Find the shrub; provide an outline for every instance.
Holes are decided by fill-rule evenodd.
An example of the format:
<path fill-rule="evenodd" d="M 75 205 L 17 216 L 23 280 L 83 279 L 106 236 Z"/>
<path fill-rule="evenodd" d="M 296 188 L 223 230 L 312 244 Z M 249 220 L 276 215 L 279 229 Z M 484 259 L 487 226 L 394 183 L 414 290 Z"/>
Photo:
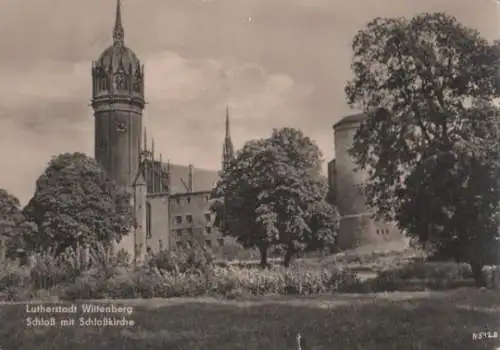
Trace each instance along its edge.
<path fill-rule="evenodd" d="M 93 298 L 131 298 L 140 297 L 144 298 L 161 297 L 165 298 L 186 296 L 191 297 L 206 295 L 214 295 L 232 299 L 250 296 L 277 295 L 315 295 L 350 290 L 361 284 L 356 276 L 351 272 L 344 270 L 319 270 L 285 269 L 279 266 L 264 270 L 256 269 L 244 269 L 233 266 L 227 267 L 214 266 L 209 269 L 203 269 L 195 268 L 181 272 L 174 269 L 169 271 L 150 265 L 146 265 L 136 270 L 124 269 L 120 270 L 111 277 L 103 278 L 102 272 L 96 270 L 88 271 L 76 279 L 75 283 L 67 287 L 64 294 L 66 298 L 74 299 Z"/>
<path fill-rule="evenodd" d="M 401 278 L 406 279 L 456 279 L 473 278 L 469 264 L 460 264 L 449 262 L 423 262 L 421 263 L 413 263 L 402 267 L 399 271 Z"/>
<path fill-rule="evenodd" d="M 62 255 L 58 258 L 56 258 L 52 255 L 46 253 L 35 256 L 35 262 L 30 272 L 31 278 L 36 289 L 48 289 L 60 283 L 73 283 L 83 270 L 79 266 L 78 264 L 73 261 L 71 255 Z"/>
<path fill-rule="evenodd" d="M 148 264 L 151 268 L 156 268 L 160 270 L 164 270 L 170 272 L 183 273 L 197 271 L 205 271 L 214 266 L 214 257 L 211 251 L 200 245 L 198 245 L 190 249 L 180 249 L 173 251 L 164 250 L 154 255 L 149 259 Z"/>
<path fill-rule="evenodd" d="M 240 244 L 236 241 L 230 238 L 226 238 L 224 245 L 215 247 L 212 250 L 214 256 L 218 259 L 229 261 L 240 260 L 252 260 L 259 259 L 260 255 L 257 249 L 246 249 Z"/>
<path fill-rule="evenodd" d="M 27 299 L 31 299 L 31 292 L 33 289 L 30 276 L 30 271 L 28 267 L 20 266 L 16 261 L 6 260 L 1 263 L 0 270 L 0 299 L 6 301 L 20 300 Z"/>
<path fill-rule="evenodd" d="M 103 281 L 100 287 L 101 292 L 104 297 L 109 298 L 133 298 L 142 297 L 142 296 L 138 287 L 138 283 L 137 272 L 127 268 L 121 267 L 114 270 L 114 274 Z"/>
<path fill-rule="evenodd" d="M 50 252 L 39 254 L 35 257 L 35 263 L 31 271 L 31 277 L 36 289 L 48 289 L 59 284 L 68 284 L 75 283 L 78 278 L 85 272 L 93 269 L 99 272 L 101 278 L 106 279 L 114 275 L 117 268 L 126 267 L 129 263 L 130 258 L 123 250 L 115 254 L 101 244 L 95 244 L 87 250 L 67 248 L 63 253 L 56 257 Z"/>
<path fill-rule="evenodd" d="M 413 290 L 418 289 L 447 289 L 460 286 L 467 285 L 470 281 L 472 277 L 470 266 L 466 264 L 460 264 L 448 262 L 417 262 L 402 266 L 398 268 L 380 271 L 374 280 L 367 282 L 371 287 L 375 291 Z"/>
<path fill-rule="evenodd" d="M 486 287 L 492 289 L 496 289 L 496 290 L 500 289 L 500 266 L 498 265 L 495 265 L 491 266 L 485 266 L 483 269 L 483 273 L 486 283 Z"/>
<path fill-rule="evenodd" d="M 347 271 L 339 270 L 317 270 L 287 269 L 277 266 L 264 270 L 240 268 L 233 266 L 226 268 L 218 267 L 214 269 L 212 277 L 210 279 L 210 290 L 215 294 L 225 296 L 229 296 L 237 290 L 238 294 L 259 295 L 314 295 L 339 291 L 343 290 L 347 284 L 353 283 L 357 283 L 357 279 L 355 275 Z"/>
<path fill-rule="evenodd" d="M 96 298 L 98 288 L 98 280 L 92 274 L 86 273 L 85 274 L 77 278 L 75 282 L 71 284 L 66 286 L 63 290 L 62 295 L 64 299 L 74 300 L 81 299 L 92 299 Z"/>

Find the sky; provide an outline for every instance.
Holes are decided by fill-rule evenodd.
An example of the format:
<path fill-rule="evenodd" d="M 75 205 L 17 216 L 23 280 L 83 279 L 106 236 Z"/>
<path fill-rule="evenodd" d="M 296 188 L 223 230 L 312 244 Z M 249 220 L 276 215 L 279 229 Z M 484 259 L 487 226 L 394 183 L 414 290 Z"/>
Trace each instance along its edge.
<path fill-rule="evenodd" d="M 317 143 L 327 162 L 334 156 L 332 124 L 353 111 L 347 106 L 343 88 L 350 78 L 351 42 L 355 33 L 374 17 L 412 16 L 422 12 L 446 11 L 465 25 L 478 30 L 489 40 L 497 39 L 499 20 L 496 0 L 121 0 L 126 45 L 135 51 L 145 66 L 146 106 L 144 119 L 150 138 L 154 137 L 156 150 L 173 163 L 192 164 L 197 168 L 219 169 L 221 161 L 225 106 L 230 105 L 231 133 L 236 149 L 247 140 L 269 136 L 273 128 L 288 127 L 299 128 Z M 65 152 L 83 152 L 93 157 L 93 120 L 90 106 L 91 82 L 91 64 L 112 41 L 111 33 L 114 19 L 115 0 L 0 0 L 0 160 L 3 164 L 0 179 L 0 186 L 19 198 L 23 205 L 33 194 L 36 179 L 43 171 L 52 156 Z"/>

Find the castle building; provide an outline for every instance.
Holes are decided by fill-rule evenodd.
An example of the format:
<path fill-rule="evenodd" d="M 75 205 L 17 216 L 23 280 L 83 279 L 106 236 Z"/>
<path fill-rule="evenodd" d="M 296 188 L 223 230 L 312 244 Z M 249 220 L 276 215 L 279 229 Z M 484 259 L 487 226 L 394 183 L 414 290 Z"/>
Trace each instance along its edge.
<path fill-rule="evenodd" d="M 210 246 L 224 244 L 224 240 L 213 225 L 214 217 L 210 210 L 211 202 L 210 195 L 219 175 L 218 171 L 198 169 L 191 165 L 178 165 L 163 161 L 162 156 L 155 153 L 154 139 L 149 145 L 144 125 L 143 114 L 145 103 L 145 70 L 137 55 L 125 45 L 124 28 L 122 22 L 120 1 L 117 0 L 114 27 L 112 33 L 113 42 L 92 65 L 92 99 L 91 104 L 94 111 L 95 129 L 95 158 L 108 173 L 113 180 L 128 191 L 131 195 L 136 224 L 131 233 L 123 238 L 117 247 L 125 249 L 137 259 L 142 260 L 148 251 L 153 252 L 193 244 L 194 240 Z M 226 107 L 226 135 L 223 146 L 223 167 L 227 164 L 233 156 L 234 151 L 229 132 L 229 112 Z"/>
<path fill-rule="evenodd" d="M 363 114 L 353 114 L 345 117 L 333 126 L 334 132 L 335 159 L 328 163 L 328 178 L 329 186 L 334 188 L 336 203 L 340 216 L 338 242 L 340 249 L 349 249 L 363 246 L 403 240 L 401 233 L 393 223 L 375 220 L 371 216 L 371 211 L 367 206 L 361 190 L 368 177 L 367 172 L 355 171 L 355 164 L 349 153 L 356 130 L 367 117 Z"/>

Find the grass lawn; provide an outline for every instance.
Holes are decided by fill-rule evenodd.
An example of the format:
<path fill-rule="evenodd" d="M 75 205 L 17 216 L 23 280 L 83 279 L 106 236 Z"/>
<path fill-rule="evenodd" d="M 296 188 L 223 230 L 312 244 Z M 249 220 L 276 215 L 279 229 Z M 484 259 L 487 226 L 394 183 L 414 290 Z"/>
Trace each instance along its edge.
<path fill-rule="evenodd" d="M 82 350 L 154 349 L 219 350 L 255 349 L 262 350 L 295 350 L 295 337 L 298 330 L 306 338 L 308 349 L 348 350 L 411 349 L 439 350 L 446 349 L 493 349 L 500 344 L 500 339 L 472 341 L 472 333 L 480 331 L 500 331 L 500 293 L 470 289 L 460 289 L 456 291 L 427 293 L 396 293 L 378 296 L 370 295 L 339 295 L 311 298 L 258 298 L 248 301 L 220 301 L 207 299 L 133 300 L 126 303 L 134 304 L 134 313 L 129 317 L 137 323 L 133 328 L 100 328 L 80 327 L 27 329 L 24 324 L 26 313 L 24 304 L 6 304 L 0 306 L 0 350 L 17 349 L 57 350 L 61 349 Z"/>

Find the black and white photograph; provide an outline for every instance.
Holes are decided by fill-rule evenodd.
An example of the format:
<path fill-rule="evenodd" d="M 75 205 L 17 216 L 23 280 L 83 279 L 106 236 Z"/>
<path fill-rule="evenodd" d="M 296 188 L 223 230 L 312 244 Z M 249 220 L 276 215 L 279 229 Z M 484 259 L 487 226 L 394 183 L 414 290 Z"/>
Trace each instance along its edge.
<path fill-rule="evenodd" d="M 0 350 L 137 350 L 351 350 L 407 349 L 412 350 L 500 349 L 500 0 L 0 0 Z"/>

